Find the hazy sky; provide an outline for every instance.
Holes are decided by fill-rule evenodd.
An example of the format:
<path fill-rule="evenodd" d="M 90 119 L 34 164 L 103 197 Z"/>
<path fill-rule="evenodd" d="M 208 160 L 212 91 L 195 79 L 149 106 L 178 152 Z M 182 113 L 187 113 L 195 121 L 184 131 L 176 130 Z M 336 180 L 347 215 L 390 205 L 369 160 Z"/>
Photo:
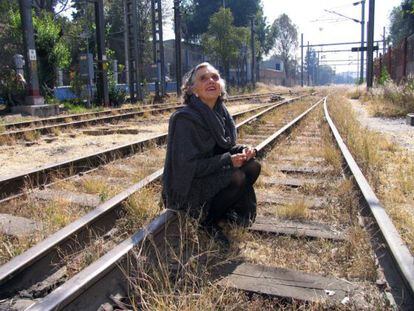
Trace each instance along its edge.
<path fill-rule="evenodd" d="M 300 33 L 304 33 L 304 38 L 305 44 L 309 41 L 314 44 L 341 42 L 355 42 L 361 40 L 361 25 L 353 21 L 325 11 L 326 10 L 335 11 L 346 16 L 360 20 L 361 18 L 361 5 L 352 6 L 354 2 L 360 2 L 357 0 L 320 0 L 316 1 L 298 0 L 279 1 L 275 0 L 262 0 L 265 14 L 267 18 L 268 22 L 273 22 L 281 13 L 286 13 L 298 27 L 300 41 Z M 402 0 L 375 0 L 375 26 L 374 31 L 375 33 L 374 40 L 382 40 L 383 26 L 388 29 L 389 23 L 389 15 L 393 7 L 400 4 Z M 332 53 L 326 54 L 326 59 L 339 60 L 357 59 L 359 53 Z M 335 67 L 338 72 L 351 70 L 356 71 L 356 61 L 354 61 L 355 65 L 348 65 L 349 62 L 337 62 L 345 65 Z M 341 49 L 347 49 L 351 46 L 333 46 L 323 48 L 324 50 Z M 365 11 L 366 20 L 368 20 L 368 0 L 365 5 Z"/>
<path fill-rule="evenodd" d="M 307 41 L 315 44 L 339 42 L 355 42 L 361 40 L 361 25 L 351 20 L 329 13 L 323 10 L 328 10 L 335 11 L 346 16 L 360 20 L 361 18 L 361 5 L 352 6 L 354 2 L 360 2 L 357 0 L 267 0 L 262 0 L 265 15 L 267 19 L 268 23 L 272 23 L 280 14 L 286 13 L 297 26 L 300 42 L 300 33 L 304 33 L 305 45 Z M 400 4 L 402 0 L 376 0 L 375 9 L 375 40 L 381 40 L 384 26 L 388 28 L 389 24 L 389 15 L 393 7 Z M 337 72 L 348 71 L 356 71 L 358 53 L 334 53 L 326 54 L 326 59 L 337 60 L 350 60 L 354 59 L 354 64 L 348 65 L 349 62 L 337 62 L 345 65 L 336 66 Z M 171 24 L 165 30 L 165 37 L 170 39 L 174 37 Z M 350 46 L 325 47 L 324 50 L 341 49 L 350 48 Z M 365 16 L 368 21 L 368 4 L 369 0 L 367 0 L 365 5 L 366 9 Z"/>
<path fill-rule="evenodd" d="M 360 2 L 357 0 L 262 0 L 265 15 L 267 19 L 268 23 L 272 23 L 280 14 L 286 13 L 298 28 L 298 38 L 300 42 L 300 34 L 304 33 L 304 40 L 305 44 L 309 41 L 314 44 L 341 42 L 356 42 L 361 40 L 361 28 L 360 24 L 353 21 L 325 11 L 326 10 L 335 11 L 350 18 L 361 19 L 361 5 L 353 5 L 354 2 Z M 375 40 L 382 40 L 382 35 L 384 25 L 388 30 L 389 22 L 389 15 L 394 6 L 398 6 L 402 0 L 376 0 L 375 9 Z M 332 53 L 326 54 L 325 59 L 336 60 L 345 60 L 348 62 L 336 62 L 344 65 L 334 67 L 337 72 L 357 70 L 357 59 L 359 59 L 359 53 Z M 174 39 L 173 24 L 171 20 L 164 29 L 164 39 Z M 323 50 L 342 49 L 350 49 L 351 46 L 335 46 L 331 47 L 324 47 Z M 173 0 L 167 0 L 169 5 L 169 11 L 172 12 Z M 366 0 L 366 20 L 368 20 L 368 4 L 369 0 Z M 66 12 L 69 16 L 70 11 Z"/>

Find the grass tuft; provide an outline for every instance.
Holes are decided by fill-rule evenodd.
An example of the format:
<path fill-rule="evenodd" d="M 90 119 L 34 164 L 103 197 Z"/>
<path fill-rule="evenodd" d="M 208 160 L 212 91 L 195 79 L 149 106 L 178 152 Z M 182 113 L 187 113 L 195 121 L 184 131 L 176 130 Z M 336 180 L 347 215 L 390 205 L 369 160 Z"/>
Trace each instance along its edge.
<path fill-rule="evenodd" d="M 296 220 L 304 220 L 308 218 L 309 214 L 309 207 L 308 205 L 305 201 L 301 200 L 290 204 L 284 205 L 277 209 L 277 213 L 278 217 L 285 219 Z"/>
<path fill-rule="evenodd" d="M 25 132 L 23 136 L 24 140 L 31 142 L 35 141 L 39 139 L 41 135 L 40 134 L 38 131 L 29 131 Z"/>

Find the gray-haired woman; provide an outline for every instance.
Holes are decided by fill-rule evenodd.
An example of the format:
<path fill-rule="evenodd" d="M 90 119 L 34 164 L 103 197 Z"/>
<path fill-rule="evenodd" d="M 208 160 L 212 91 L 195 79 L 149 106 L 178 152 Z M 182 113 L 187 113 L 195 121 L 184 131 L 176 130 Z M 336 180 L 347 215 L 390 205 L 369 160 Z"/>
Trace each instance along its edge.
<path fill-rule="evenodd" d="M 186 211 L 192 216 L 200 219 L 203 227 L 215 238 L 220 242 L 228 246 L 229 242 L 218 223 L 221 220 L 229 219 L 238 224 L 247 226 L 253 222 L 256 214 L 256 200 L 253 185 L 259 176 L 261 168 L 260 164 L 254 158 L 257 152 L 253 148 L 241 145 L 236 145 L 236 130 L 234 121 L 222 101 L 226 97 L 225 84 L 218 71 L 209 63 L 201 63 L 192 69 L 185 77 L 185 81 L 182 87 L 184 103 L 184 107 L 170 117 L 167 151 L 163 179 L 163 201 L 167 208 Z"/>

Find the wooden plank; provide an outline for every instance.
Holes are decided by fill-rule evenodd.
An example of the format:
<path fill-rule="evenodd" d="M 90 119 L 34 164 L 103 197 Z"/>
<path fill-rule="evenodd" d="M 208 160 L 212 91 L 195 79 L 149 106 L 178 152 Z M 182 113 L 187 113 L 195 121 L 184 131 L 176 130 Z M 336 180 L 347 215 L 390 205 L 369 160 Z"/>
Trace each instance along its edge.
<path fill-rule="evenodd" d="M 314 185 L 319 184 L 317 183 L 323 184 L 324 180 L 320 179 L 316 179 L 294 178 L 276 178 L 263 176 L 261 179 L 262 182 L 267 185 L 277 186 L 281 185 L 282 186 L 295 187 L 295 188 L 299 187 L 303 187 L 306 185 Z"/>
<path fill-rule="evenodd" d="M 83 193 L 75 193 L 70 191 L 64 190 L 56 190 L 48 188 L 42 190 L 37 190 L 31 194 L 34 197 L 41 200 L 50 201 L 64 200 L 70 203 L 82 206 L 89 207 L 93 207 L 99 205 L 101 202 L 100 196 L 96 195 L 89 194 Z"/>
<path fill-rule="evenodd" d="M 277 157 L 276 160 L 283 161 L 301 162 L 305 162 L 324 163 L 325 161 L 326 160 L 322 157 L 309 157 L 311 156 L 306 157 L 302 157 L 287 155 L 281 155 Z"/>
<path fill-rule="evenodd" d="M 272 194 L 257 192 L 257 200 L 259 204 L 274 204 L 281 205 L 292 204 L 301 201 L 308 205 L 311 208 L 321 208 L 327 203 L 325 198 L 321 197 L 315 197 L 300 195 L 295 194 L 295 196 L 289 196 L 289 197 L 276 194 Z"/>
<path fill-rule="evenodd" d="M 279 165 L 271 165 L 270 167 L 272 170 L 281 171 L 285 173 L 290 173 L 309 174 L 320 174 L 332 171 L 332 168 L 319 166 L 300 165 L 283 164 Z"/>
<path fill-rule="evenodd" d="M 315 134 L 311 134 L 307 135 L 298 136 L 294 139 L 297 140 L 309 141 L 316 142 L 322 142 L 322 138 L 320 137 L 320 133 L 316 134 L 315 132 Z"/>
<path fill-rule="evenodd" d="M 325 277 L 314 274 L 287 269 L 270 267 L 262 265 L 256 265 L 248 263 L 233 263 L 222 268 L 221 274 L 223 277 L 218 283 L 219 285 L 255 293 L 298 300 L 311 302 L 324 301 L 328 303 L 339 303 L 348 297 L 351 303 L 357 299 L 355 296 L 358 287 L 351 283 L 340 279 L 329 277 Z"/>
<path fill-rule="evenodd" d="M 302 222 L 283 220 L 276 219 L 276 218 L 260 216 L 258 215 L 256 218 L 255 223 L 248 229 L 253 231 L 265 233 L 269 233 L 281 235 L 287 235 L 299 237 L 317 238 L 321 239 L 340 240 L 345 240 L 345 235 L 340 231 L 336 230 L 332 228 L 326 224 L 322 223 L 308 222 Z"/>

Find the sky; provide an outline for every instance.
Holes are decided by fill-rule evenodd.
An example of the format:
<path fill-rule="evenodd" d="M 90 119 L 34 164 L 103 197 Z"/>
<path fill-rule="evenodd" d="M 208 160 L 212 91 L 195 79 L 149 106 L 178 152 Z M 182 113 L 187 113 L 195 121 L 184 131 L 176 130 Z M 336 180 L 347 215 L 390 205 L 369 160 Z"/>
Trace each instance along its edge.
<path fill-rule="evenodd" d="M 304 33 L 304 43 L 316 44 L 340 42 L 360 42 L 361 38 L 361 25 L 351 20 L 343 18 L 334 14 L 326 12 L 325 10 L 335 11 L 348 17 L 361 20 L 361 5 L 353 6 L 353 2 L 360 2 L 356 0 L 262 0 L 265 15 L 268 23 L 272 23 L 281 13 L 286 13 L 298 28 L 298 37 L 300 45 L 300 34 Z M 375 0 L 375 22 L 374 31 L 375 33 L 374 40 L 382 40 L 383 27 L 389 28 L 389 15 L 392 9 L 400 4 L 402 0 Z M 325 60 L 341 60 L 341 62 L 335 62 L 340 66 L 334 66 L 337 72 L 351 71 L 356 72 L 358 67 L 359 53 L 351 52 L 347 53 L 333 53 L 325 54 Z M 174 37 L 171 23 L 165 28 L 165 38 L 170 39 Z M 324 48 L 325 50 L 340 49 L 349 49 L 353 46 L 334 46 Z M 368 4 L 369 0 L 367 0 L 365 6 L 365 11 L 366 20 L 368 20 Z M 298 57 L 300 57 L 300 52 L 298 49 Z"/>
<path fill-rule="evenodd" d="M 350 18 L 361 20 L 361 5 L 352 6 L 354 2 L 360 2 L 357 0 L 320 0 L 316 1 L 302 0 L 290 0 L 286 1 L 270 0 L 262 0 L 264 11 L 267 21 L 271 23 L 282 13 L 286 13 L 297 26 L 300 42 L 300 34 L 304 33 L 304 43 L 316 44 L 340 42 L 356 42 L 361 40 L 361 25 L 353 21 L 325 11 L 325 10 L 334 11 Z M 393 8 L 401 3 L 401 0 L 375 0 L 375 15 L 374 40 L 382 40 L 383 28 L 384 26 L 388 32 L 389 22 L 389 16 Z M 357 62 L 360 53 L 350 52 L 348 53 L 325 53 L 326 60 L 346 60 L 346 62 L 335 62 L 337 64 L 345 64 L 340 66 L 335 66 L 336 72 L 353 71 L 357 71 Z M 338 46 L 324 47 L 323 50 L 344 49 L 348 49 L 352 46 Z M 366 20 L 368 20 L 368 4 L 369 0 L 367 0 L 365 6 L 365 12 Z M 334 62 L 328 61 L 333 65 Z M 352 60 L 353 64 L 349 65 Z"/>
<path fill-rule="evenodd" d="M 361 25 L 353 21 L 325 11 L 326 10 L 333 11 L 351 18 L 361 20 L 361 5 L 353 5 L 354 2 L 361 2 L 357 0 L 262 0 L 265 15 L 269 24 L 273 23 L 276 18 L 283 13 L 287 14 L 298 29 L 298 39 L 300 45 L 300 34 L 304 33 L 304 43 L 316 44 L 342 42 L 360 42 L 361 38 Z M 399 5 L 402 0 L 375 0 L 375 13 L 374 40 L 382 40 L 383 28 L 385 26 L 388 34 L 389 20 L 389 16 L 393 8 Z M 358 72 L 359 53 L 351 52 L 344 53 L 324 53 L 320 55 L 326 63 L 337 64 L 337 66 L 331 66 L 338 72 L 343 72 L 347 71 Z M 173 24 L 171 20 L 164 26 L 164 39 L 174 39 Z M 330 47 L 324 47 L 323 50 L 344 49 L 349 49 L 353 46 L 334 46 Z M 368 19 L 368 6 L 369 0 L 366 0 L 365 9 L 366 22 Z M 170 13 L 173 6 L 173 0 L 167 0 Z M 300 57 L 300 49 L 298 49 L 297 57 Z M 65 13 L 69 15 L 70 11 Z M 335 60 L 340 60 L 334 63 Z"/>

